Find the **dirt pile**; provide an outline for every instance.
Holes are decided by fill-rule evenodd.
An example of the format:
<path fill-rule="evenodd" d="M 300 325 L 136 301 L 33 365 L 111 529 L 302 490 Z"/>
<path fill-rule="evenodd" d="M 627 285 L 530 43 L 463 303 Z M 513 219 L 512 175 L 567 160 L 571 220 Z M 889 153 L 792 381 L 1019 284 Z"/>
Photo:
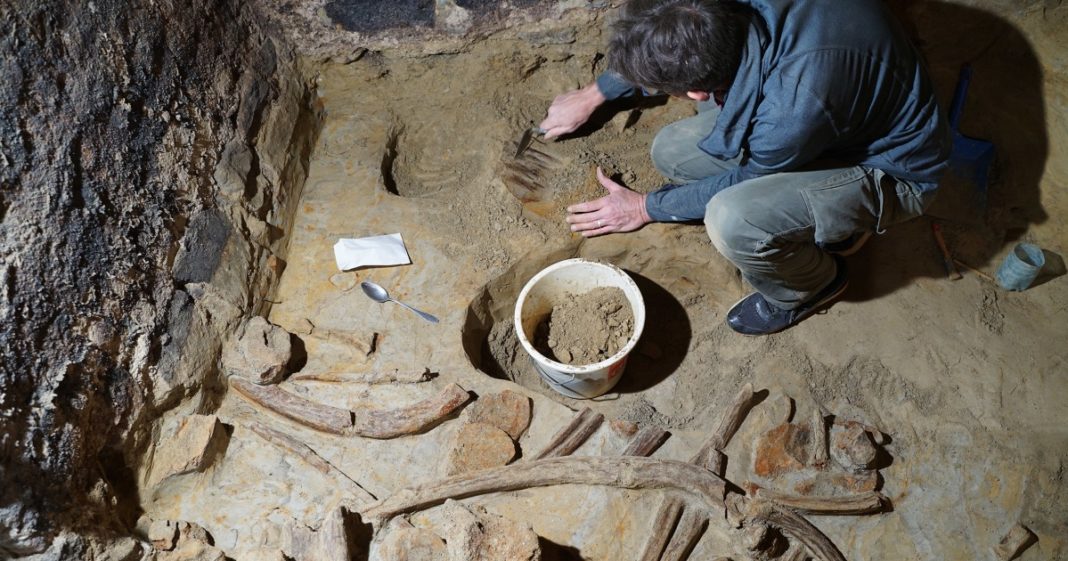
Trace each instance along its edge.
<path fill-rule="evenodd" d="M 597 363 L 613 356 L 625 346 L 633 330 L 634 317 L 623 291 L 613 287 L 602 287 L 580 295 L 569 294 L 570 300 L 554 306 L 550 314 L 538 326 L 535 333 L 535 348 L 549 358 L 568 365 L 585 365 Z"/>

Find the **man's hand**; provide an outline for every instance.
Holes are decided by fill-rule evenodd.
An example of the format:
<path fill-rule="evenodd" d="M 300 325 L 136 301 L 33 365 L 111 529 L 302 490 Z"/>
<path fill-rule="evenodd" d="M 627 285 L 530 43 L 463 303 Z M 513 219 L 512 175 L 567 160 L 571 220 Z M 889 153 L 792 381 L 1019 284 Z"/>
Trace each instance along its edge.
<path fill-rule="evenodd" d="M 567 208 L 569 214 L 566 219 L 571 226 L 571 231 L 581 233 L 585 238 L 616 232 L 628 232 L 633 231 L 652 221 L 647 213 L 645 205 L 646 195 L 634 191 L 616 183 L 604 175 L 603 171 L 598 166 L 597 173 L 598 182 L 610 193 L 598 199 L 574 205 Z"/>
<path fill-rule="evenodd" d="M 544 130 L 546 139 L 551 139 L 574 131 L 584 124 L 592 114 L 605 100 L 595 82 L 586 87 L 557 96 L 547 111 L 547 116 L 538 127 Z"/>

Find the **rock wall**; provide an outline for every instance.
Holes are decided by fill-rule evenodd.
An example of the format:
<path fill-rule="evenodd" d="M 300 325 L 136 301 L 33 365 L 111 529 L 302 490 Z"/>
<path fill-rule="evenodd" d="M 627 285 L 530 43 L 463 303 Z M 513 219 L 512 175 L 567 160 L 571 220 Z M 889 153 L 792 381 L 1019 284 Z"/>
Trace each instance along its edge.
<path fill-rule="evenodd" d="M 0 19 L 7 30 L 0 39 L 0 431 L 0 557 L 50 550 L 57 558 L 87 558 L 85 536 L 105 538 L 127 532 L 137 514 L 138 468 L 165 413 L 213 409 L 221 343 L 247 315 L 262 313 L 285 262 L 288 230 L 318 128 L 314 99 L 292 51 L 248 3 L 241 0 L 71 1 L 0 2 Z"/>

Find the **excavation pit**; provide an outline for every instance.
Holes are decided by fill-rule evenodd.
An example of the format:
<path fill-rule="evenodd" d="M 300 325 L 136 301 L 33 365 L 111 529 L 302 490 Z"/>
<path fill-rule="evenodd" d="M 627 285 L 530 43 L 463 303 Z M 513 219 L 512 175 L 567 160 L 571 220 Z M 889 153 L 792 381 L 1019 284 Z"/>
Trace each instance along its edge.
<path fill-rule="evenodd" d="M 297 2 L 182 4 L 97 2 L 83 12 L 16 2 L 11 34 L 13 141 L 3 145 L 4 303 L 16 377 L 0 376 L 6 442 L 18 442 L 6 492 L 60 496 L 27 503 L 76 513 L 1 518 L 0 554 L 84 552 L 111 533 L 136 536 L 95 557 L 128 559 L 165 530 L 236 559 L 313 558 L 339 527 L 355 559 L 366 553 L 368 527 L 353 514 L 373 498 L 402 500 L 407 489 L 432 487 L 461 466 L 560 467 L 590 479 L 472 495 L 460 502 L 417 509 L 395 521 L 389 543 L 442 547 L 452 517 L 531 531 L 512 543 L 540 544 L 544 559 L 630 559 L 649 544 L 659 514 L 686 496 L 676 527 L 702 529 L 689 558 L 750 557 L 747 544 L 799 555 L 782 532 L 739 537 L 716 508 L 689 508 L 704 499 L 663 479 L 625 490 L 593 475 L 643 472 L 647 461 L 706 462 L 747 496 L 776 496 L 800 508 L 827 508 L 826 494 L 867 516 L 823 516 L 818 528 L 848 559 L 975 558 L 1028 546 L 1021 559 L 1064 556 L 1062 461 L 1065 411 L 1062 342 L 1068 298 L 1057 275 L 1012 295 L 970 271 L 990 271 L 1017 240 L 1063 252 L 1064 117 L 1062 49 L 1065 7 L 1027 5 L 1003 17 L 953 3 L 897 3 L 920 42 L 944 99 L 963 60 L 977 60 L 964 131 L 997 143 L 1000 162 L 985 215 L 937 214 L 966 278 L 948 283 L 926 219 L 892 228 L 849 259 L 852 286 L 843 301 L 789 331 L 766 338 L 740 338 L 724 325 L 725 310 L 751 290 L 713 246 L 701 224 L 652 224 L 634 233 L 584 240 L 563 221 L 566 206 L 604 195 L 595 168 L 641 192 L 664 182 L 649 161 L 649 145 L 662 127 L 694 113 L 693 104 L 679 98 L 611 107 L 574 136 L 536 145 L 521 164 L 514 157 L 518 134 L 539 121 L 555 95 L 591 81 L 605 66 L 604 48 L 611 11 L 601 2 Z M 538 376 L 515 336 L 514 309 L 522 286 L 540 270 L 570 257 L 612 263 L 634 279 L 646 304 L 646 326 L 619 383 L 594 400 L 575 401 L 552 390 Z M 402 232 L 412 265 L 337 272 L 330 249 L 338 239 Z M 394 305 L 378 305 L 353 288 L 365 279 L 442 320 L 435 326 Z M 729 443 L 702 448 L 729 412 L 745 411 Z M 236 361 L 231 352 L 255 315 L 291 336 L 264 325 Z M 250 387 L 230 378 L 249 368 L 271 380 L 284 367 L 281 384 Z M 516 422 L 495 426 L 493 415 L 471 418 L 475 402 Z M 451 465 L 460 449 L 484 453 Z M 971 3 L 1008 12 L 997 2 Z"/>

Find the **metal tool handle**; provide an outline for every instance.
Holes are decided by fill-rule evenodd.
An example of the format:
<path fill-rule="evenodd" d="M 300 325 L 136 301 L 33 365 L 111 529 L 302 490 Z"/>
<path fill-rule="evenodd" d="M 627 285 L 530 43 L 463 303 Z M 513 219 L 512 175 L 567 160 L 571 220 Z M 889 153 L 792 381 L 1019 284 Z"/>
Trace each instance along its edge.
<path fill-rule="evenodd" d="M 438 323 L 439 321 L 436 317 L 397 300 L 391 298 L 390 301 L 400 305 L 405 308 L 417 314 L 427 321 L 433 323 Z"/>

